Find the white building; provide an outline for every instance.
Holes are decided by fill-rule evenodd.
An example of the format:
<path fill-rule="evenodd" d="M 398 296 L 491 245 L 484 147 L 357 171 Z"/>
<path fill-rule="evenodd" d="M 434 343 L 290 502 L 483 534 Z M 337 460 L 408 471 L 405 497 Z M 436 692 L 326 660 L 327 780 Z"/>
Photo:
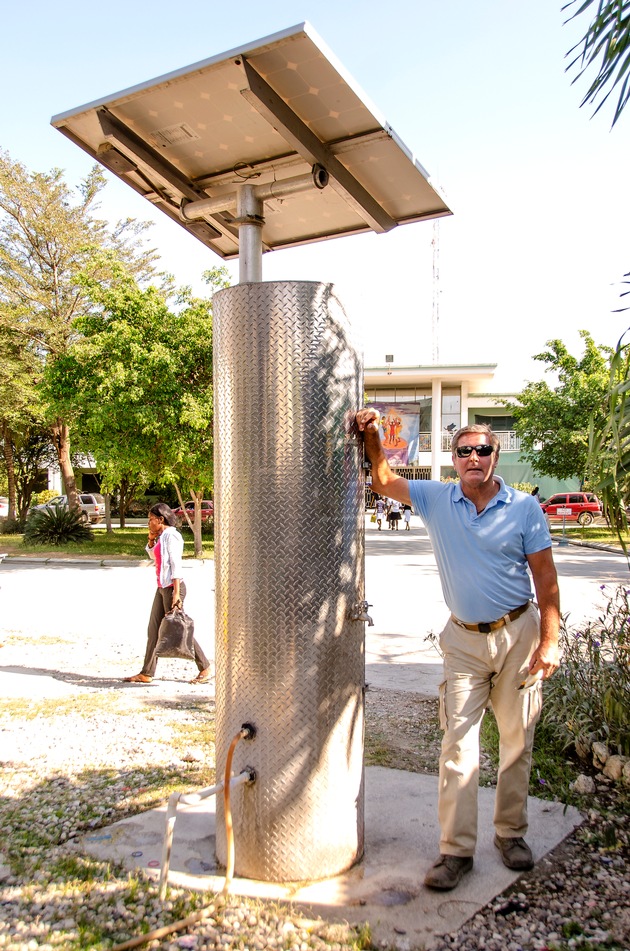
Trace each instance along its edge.
<path fill-rule="evenodd" d="M 520 440 L 513 429 L 513 420 L 501 399 L 514 399 L 515 394 L 499 392 L 492 387 L 497 364 L 454 364 L 418 366 L 399 366 L 389 356 L 385 365 L 365 368 L 365 391 L 369 404 L 380 404 L 381 412 L 390 412 L 391 420 L 407 416 L 408 426 L 415 426 L 412 413 L 417 421 L 418 430 L 417 441 L 409 442 L 409 452 L 406 461 L 403 453 L 389 462 L 395 469 L 410 478 L 440 479 L 454 474 L 450 452 L 451 434 L 462 426 L 477 423 L 487 423 L 499 437 L 501 450 L 497 472 L 510 484 L 527 482 L 539 486 L 541 499 L 559 491 L 580 489 L 579 480 L 562 480 L 533 474 L 530 464 L 520 458 Z"/>

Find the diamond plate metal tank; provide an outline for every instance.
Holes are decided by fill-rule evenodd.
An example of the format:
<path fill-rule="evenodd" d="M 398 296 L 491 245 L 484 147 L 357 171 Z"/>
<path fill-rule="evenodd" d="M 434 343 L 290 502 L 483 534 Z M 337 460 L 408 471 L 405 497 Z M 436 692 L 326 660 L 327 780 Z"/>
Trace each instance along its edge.
<path fill-rule="evenodd" d="M 217 775 L 222 777 L 230 741 L 246 721 L 257 727 L 256 739 L 237 744 L 233 764 L 234 775 L 247 765 L 256 769 L 256 784 L 239 787 L 232 795 L 236 875 L 267 881 L 299 881 L 333 876 L 350 867 L 363 853 L 363 777 L 364 621 L 350 620 L 357 603 L 364 598 L 362 450 L 352 428 L 355 409 L 363 403 L 363 360 L 352 342 L 348 321 L 331 285 L 312 282 L 243 283 L 214 295 L 215 400 L 216 728 Z M 217 798 L 217 858 L 225 865 L 227 854 L 222 797 Z"/>

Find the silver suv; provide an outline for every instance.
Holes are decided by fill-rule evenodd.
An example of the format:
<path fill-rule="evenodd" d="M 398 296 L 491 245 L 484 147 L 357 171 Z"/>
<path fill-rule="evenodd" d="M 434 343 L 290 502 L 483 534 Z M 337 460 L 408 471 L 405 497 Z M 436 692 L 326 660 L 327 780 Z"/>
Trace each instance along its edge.
<path fill-rule="evenodd" d="M 95 524 L 100 522 L 105 516 L 105 501 L 102 495 L 98 493 L 80 493 L 78 497 L 80 506 L 85 520 Z M 31 511 L 41 510 L 53 507 L 68 507 L 68 502 L 67 495 L 61 495 L 52 498 L 47 502 L 33 507 Z"/>

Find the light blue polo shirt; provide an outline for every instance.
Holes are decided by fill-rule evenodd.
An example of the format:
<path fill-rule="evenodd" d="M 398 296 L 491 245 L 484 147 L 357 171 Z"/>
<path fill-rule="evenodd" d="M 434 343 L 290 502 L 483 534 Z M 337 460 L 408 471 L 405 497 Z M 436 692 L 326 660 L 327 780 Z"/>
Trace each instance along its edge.
<path fill-rule="evenodd" d="M 408 484 L 414 510 L 421 518 L 428 530 L 439 571 L 445 601 L 452 613 L 459 619 L 468 623 L 493 621 L 523 604 L 533 597 L 526 556 L 551 547 L 551 538 L 540 504 L 534 497 L 505 485 L 504 481 L 495 474 L 494 479 L 500 483 L 500 491 L 478 515 L 474 503 L 464 496 L 459 483 L 445 483 L 429 480 L 411 480 Z"/>

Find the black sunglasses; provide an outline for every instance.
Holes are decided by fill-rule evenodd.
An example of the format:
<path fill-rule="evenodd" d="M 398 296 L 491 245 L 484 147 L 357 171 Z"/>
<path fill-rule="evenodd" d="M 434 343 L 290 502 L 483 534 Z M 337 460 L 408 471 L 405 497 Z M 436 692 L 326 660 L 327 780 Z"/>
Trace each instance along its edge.
<path fill-rule="evenodd" d="M 490 445 L 484 445 L 470 446 L 468 445 L 456 447 L 455 452 L 458 458 L 468 458 L 474 450 L 478 457 L 485 457 L 489 456 L 494 452 L 494 448 Z"/>

